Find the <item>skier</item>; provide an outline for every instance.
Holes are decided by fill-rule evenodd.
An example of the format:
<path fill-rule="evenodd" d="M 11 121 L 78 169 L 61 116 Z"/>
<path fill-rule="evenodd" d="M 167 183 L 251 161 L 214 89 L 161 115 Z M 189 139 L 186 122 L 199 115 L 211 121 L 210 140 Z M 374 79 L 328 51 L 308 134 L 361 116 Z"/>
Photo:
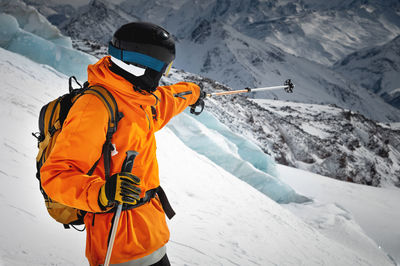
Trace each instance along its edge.
<path fill-rule="evenodd" d="M 116 203 L 124 205 L 115 239 L 111 257 L 111 264 L 134 265 L 170 265 L 166 252 L 166 244 L 169 239 L 169 232 L 166 222 L 164 209 L 168 210 L 167 202 L 160 185 L 156 152 L 156 143 L 154 133 L 167 124 L 172 117 L 180 113 L 188 106 L 196 107 L 205 96 L 200 87 L 192 83 L 182 82 L 169 86 L 158 87 L 160 79 L 165 72 L 169 70 L 175 57 L 175 44 L 170 34 L 165 29 L 150 23 L 137 22 L 124 25 L 115 32 L 109 46 L 109 54 L 94 64 L 88 66 L 88 81 L 90 85 L 100 85 L 112 93 L 122 114 L 116 131 L 112 138 L 112 156 L 110 169 L 105 169 L 102 149 L 107 133 L 109 114 L 103 103 L 95 95 L 83 95 L 74 103 L 66 119 L 62 130 L 50 155 L 41 169 L 42 187 L 51 198 L 63 204 L 79 209 L 87 211 L 84 220 L 87 231 L 86 254 L 90 265 L 101 265 L 105 259 Z M 138 153 L 131 172 L 120 172 L 127 150 L 134 150 Z M 86 174 L 94 167 L 93 175 Z"/>

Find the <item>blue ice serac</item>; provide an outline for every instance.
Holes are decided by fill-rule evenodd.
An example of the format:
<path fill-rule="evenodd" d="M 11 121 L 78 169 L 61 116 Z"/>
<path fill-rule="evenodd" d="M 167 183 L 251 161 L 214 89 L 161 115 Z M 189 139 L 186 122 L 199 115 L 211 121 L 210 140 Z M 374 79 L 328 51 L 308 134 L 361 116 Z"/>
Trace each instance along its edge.
<path fill-rule="evenodd" d="M 240 135 L 234 133 L 214 117 L 211 113 L 204 111 L 200 116 L 195 117 L 185 114 L 175 117 L 168 126 L 186 145 L 200 154 L 205 156 L 218 165 L 235 176 L 239 178 L 269 197 L 279 203 L 287 203 L 294 202 L 299 203 L 309 201 L 309 199 L 296 193 L 293 189 L 277 177 L 277 172 L 275 166 L 275 162 L 257 146 L 253 143 Z"/>
<path fill-rule="evenodd" d="M 53 38 L 44 34 L 31 33 L 21 28 L 16 17 L 4 13 L 0 13 L 0 47 L 4 48 L 10 51 L 21 54 L 38 63 L 48 65 L 61 72 L 69 76 L 73 75 L 77 76 L 79 80 L 86 80 L 87 75 L 86 70 L 88 64 L 92 64 L 98 60 L 94 57 L 71 48 L 69 43 L 70 39 L 57 38 Z"/>

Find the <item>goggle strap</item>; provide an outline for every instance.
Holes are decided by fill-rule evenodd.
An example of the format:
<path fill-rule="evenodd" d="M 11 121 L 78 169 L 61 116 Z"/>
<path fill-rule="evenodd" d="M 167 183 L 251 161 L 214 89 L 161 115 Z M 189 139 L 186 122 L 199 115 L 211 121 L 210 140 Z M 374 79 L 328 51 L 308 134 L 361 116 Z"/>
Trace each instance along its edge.
<path fill-rule="evenodd" d="M 144 54 L 139 53 L 131 51 L 122 50 L 117 48 L 110 43 L 109 46 L 108 53 L 112 56 L 122 61 L 132 63 L 136 63 L 143 66 L 148 67 L 158 72 L 160 72 L 167 67 L 166 63 L 162 61 Z"/>
<path fill-rule="evenodd" d="M 170 64 L 168 64 L 168 65 L 166 69 L 166 70 L 163 75 L 166 76 L 168 76 L 169 73 L 173 63 L 173 62 L 172 60 Z"/>

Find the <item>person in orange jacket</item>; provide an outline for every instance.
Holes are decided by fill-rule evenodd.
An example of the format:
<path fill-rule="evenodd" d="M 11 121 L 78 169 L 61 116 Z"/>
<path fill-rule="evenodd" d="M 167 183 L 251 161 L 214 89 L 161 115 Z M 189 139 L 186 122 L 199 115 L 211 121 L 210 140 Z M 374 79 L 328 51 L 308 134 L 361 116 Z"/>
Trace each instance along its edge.
<path fill-rule="evenodd" d="M 136 22 L 124 25 L 116 31 L 109 45 L 109 55 L 101 59 L 96 63 L 88 66 L 88 81 L 90 85 L 100 85 L 112 93 L 123 116 L 118 123 L 118 128 L 111 141 L 113 148 L 109 176 L 106 181 L 107 171 L 103 165 L 104 155 L 102 149 L 107 134 L 109 114 L 103 103 L 95 95 L 84 95 L 77 100 L 70 110 L 53 150 L 41 169 L 42 187 L 51 198 L 63 204 L 87 211 L 84 219 L 87 231 L 86 254 L 90 265 L 101 265 L 105 259 L 114 214 L 111 210 L 115 203 L 124 203 L 124 209 L 121 214 L 110 263 L 128 265 L 170 265 L 166 252 L 166 244 L 170 238 L 164 211 L 165 194 L 161 193 L 156 151 L 156 142 L 154 133 L 162 128 L 175 116 L 189 106 L 195 107 L 202 104 L 205 94 L 197 84 L 182 82 L 168 86 L 158 86 L 162 74 L 169 69 L 175 57 L 175 44 L 170 34 L 163 28 L 150 23 Z M 138 152 L 131 172 L 120 172 L 128 149 Z M 99 162 L 91 175 L 87 174 L 100 158 Z"/>

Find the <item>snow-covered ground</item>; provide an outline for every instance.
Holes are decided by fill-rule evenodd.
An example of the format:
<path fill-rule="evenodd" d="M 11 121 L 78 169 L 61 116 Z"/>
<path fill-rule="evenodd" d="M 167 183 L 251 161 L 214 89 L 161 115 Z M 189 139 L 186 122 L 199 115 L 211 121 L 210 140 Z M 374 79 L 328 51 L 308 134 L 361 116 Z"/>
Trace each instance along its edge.
<path fill-rule="evenodd" d="M 301 193 L 314 199 L 314 203 L 295 205 L 280 205 L 222 168 L 204 156 L 187 147 L 170 129 L 166 128 L 157 134 L 158 152 L 162 182 L 178 215 L 169 222 L 172 234 L 168 249 L 173 265 L 352 265 L 393 265 L 394 263 L 386 254 L 390 249 L 392 257 L 398 259 L 399 248 L 396 223 L 378 224 L 372 229 L 368 227 L 362 229 L 358 226 L 374 218 L 376 214 L 382 214 L 382 221 L 396 221 L 399 217 L 397 203 L 400 198 L 399 190 L 374 189 L 368 192 L 368 197 L 354 198 L 350 207 L 333 197 L 327 200 L 296 188 Z M 45 65 L 39 65 L 20 55 L 0 49 L 0 72 L 2 77 L 0 103 L 2 125 L 8 125 L 2 129 L 0 143 L 2 151 L 0 158 L 1 192 L 0 208 L 2 212 L 0 240 L 0 260 L 3 265 L 81 265 L 86 263 L 84 255 L 84 234 L 69 230 L 65 230 L 48 216 L 38 188 L 35 172 L 36 143 L 30 133 L 37 130 L 37 117 L 40 107 L 48 101 L 67 90 L 67 77 Z M 314 179 L 312 174 L 279 166 L 276 173 L 282 177 L 309 176 L 302 184 L 311 189 L 317 186 L 330 186 L 331 179 Z M 334 194 L 351 193 L 356 195 L 370 189 L 345 183 L 341 183 Z M 373 233 L 385 236 L 387 246 L 380 242 L 385 251 L 379 248 Z M 372 217 L 366 214 L 357 217 L 357 212 L 367 209 L 373 213 Z M 380 196 L 392 192 L 390 200 Z M 216 136 L 204 131 L 205 136 L 211 138 Z M 228 142 L 222 135 L 218 143 Z M 387 236 L 385 232 L 395 232 Z"/>
<path fill-rule="evenodd" d="M 400 262 L 400 232 L 396 229 L 400 216 L 400 208 L 398 205 L 400 198 L 400 190 L 396 188 L 379 188 L 351 183 L 341 181 L 293 168 L 287 167 L 279 164 L 277 167 L 281 179 L 288 184 L 298 192 L 310 198 L 314 202 L 307 204 L 290 204 L 285 206 L 307 223 L 319 229 L 324 235 L 328 235 L 340 242 L 349 242 L 355 248 L 363 249 L 367 247 L 357 245 L 358 241 L 363 238 L 365 233 L 372 238 L 379 247 L 392 256 L 395 261 Z"/>
<path fill-rule="evenodd" d="M 303 171 L 278 165 L 247 140 L 224 127 L 209 113 L 204 113 L 204 119 L 195 120 L 185 113 L 175 119 L 169 126 L 156 134 L 161 181 L 177 213 L 176 217 L 170 221 L 171 239 L 168 245 L 168 253 L 173 265 L 396 265 L 400 260 L 400 236 L 398 232 L 400 190 L 396 188 L 374 188 L 337 181 Z M 71 49 L 58 49 L 60 45 L 56 44 L 56 56 L 41 62 L 40 56 L 53 45 L 42 47 L 37 43 L 50 44 L 39 28 L 37 34 L 19 28 L 1 32 L 0 36 L 13 36 L 5 41 L 14 43 L 6 45 L 13 53 L 0 47 L 0 121 L 3 126 L 0 136 L 1 153 L 0 158 L 0 209 L 2 213 L 0 237 L 0 265 L 87 265 L 85 254 L 85 233 L 68 230 L 50 218 L 46 210 L 35 174 L 36 141 L 30 133 L 37 131 L 37 121 L 40 108 L 49 101 L 67 92 L 69 70 L 82 75 L 82 65 L 75 64 L 76 69 L 58 69 L 66 73 L 58 72 L 54 64 L 66 55 L 72 62 L 83 55 Z M 16 23 L 9 15 L 0 16 L 4 23 Z M 26 47 L 30 40 L 35 41 L 30 50 Z M 12 50 L 20 44 L 21 50 Z M 215 149 L 203 149 L 211 145 Z M 78 59 L 91 60 L 84 56 Z M 197 143 L 190 147 L 185 144 Z M 26 56 L 15 53 L 19 51 Z"/>

